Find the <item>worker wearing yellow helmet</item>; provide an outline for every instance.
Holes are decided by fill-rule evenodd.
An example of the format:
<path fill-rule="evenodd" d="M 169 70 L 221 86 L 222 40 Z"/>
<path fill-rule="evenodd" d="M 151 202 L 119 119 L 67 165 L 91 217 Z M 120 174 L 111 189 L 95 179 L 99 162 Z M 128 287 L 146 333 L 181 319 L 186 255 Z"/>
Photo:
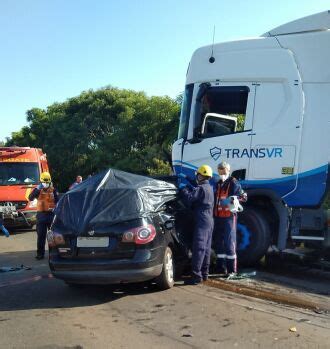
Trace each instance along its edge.
<path fill-rule="evenodd" d="M 197 186 L 193 186 L 192 184 L 180 184 L 180 190 L 179 194 L 183 200 L 187 205 L 191 206 L 194 212 L 195 220 L 195 225 L 193 235 L 192 258 L 192 269 L 191 278 L 185 282 L 186 284 L 195 285 L 207 280 L 208 278 L 211 250 L 212 235 L 213 229 L 213 218 L 214 196 L 213 189 L 209 182 L 212 177 L 212 170 L 210 166 L 206 165 L 201 165 L 196 172 L 196 178 Z M 187 175 L 181 174 L 178 176 L 189 181 Z"/>
<path fill-rule="evenodd" d="M 197 171 L 197 174 L 199 174 L 205 177 L 211 178 L 213 173 L 212 168 L 210 166 L 206 165 L 203 165 L 199 167 Z"/>
<path fill-rule="evenodd" d="M 37 200 L 37 250 L 36 259 L 40 260 L 44 258 L 45 250 L 45 245 L 47 232 L 49 229 L 53 219 L 53 211 L 58 200 L 58 194 L 56 190 L 53 186 L 49 172 L 43 172 L 40 176 L 40 183 L 31 193 L 28 198 L 31 201 Z"/>
<path fill-rule="evenodd" d="M 43 183 L 50 183 L 51 181 L 51 177 L 49 173 L 50 172 L 43 172 L 40 177 L 40 182 Z"/>

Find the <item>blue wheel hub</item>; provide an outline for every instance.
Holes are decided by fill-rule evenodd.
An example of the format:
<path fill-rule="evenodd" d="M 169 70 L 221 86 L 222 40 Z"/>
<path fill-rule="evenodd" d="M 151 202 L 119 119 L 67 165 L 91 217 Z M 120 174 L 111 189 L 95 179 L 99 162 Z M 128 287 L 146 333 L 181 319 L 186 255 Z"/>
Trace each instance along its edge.
<path fill-rule="evenodd" d="M 251 234 L 249 230 L 245 225 L 238 223 L 237 225 L 237 229 L 240 233 L 241 237 L 241 240 L 238 246 L 237 247 L 238 250 L 245 250 L 250 244 L 250 238 Z"/>

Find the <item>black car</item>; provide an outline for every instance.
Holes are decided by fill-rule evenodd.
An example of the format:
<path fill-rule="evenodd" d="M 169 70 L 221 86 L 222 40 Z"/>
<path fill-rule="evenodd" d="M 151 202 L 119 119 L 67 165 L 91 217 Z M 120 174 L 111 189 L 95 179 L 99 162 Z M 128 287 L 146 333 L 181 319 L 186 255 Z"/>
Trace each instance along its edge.
<path fill-rule="evenodd" d="M 136 282 L 154 280 L 161 289 L 167 289 L 172 287 L 174 283 L 174 259 L 178 267 L 185 259 L 184 246 L 178 237 L 175 225 L 175 215 L 178 211 L 172 207 L 176 204 L 176 185 L 146 177 L 109 169 L 108 171 L 95 176 L 80 184 L 74 189 L 63 195 L 56 208 L 54 221 L 47 237 L 49 246 L 49 265 L 54 276 L 63 280 L 69 284 L 108 284 Z"/>

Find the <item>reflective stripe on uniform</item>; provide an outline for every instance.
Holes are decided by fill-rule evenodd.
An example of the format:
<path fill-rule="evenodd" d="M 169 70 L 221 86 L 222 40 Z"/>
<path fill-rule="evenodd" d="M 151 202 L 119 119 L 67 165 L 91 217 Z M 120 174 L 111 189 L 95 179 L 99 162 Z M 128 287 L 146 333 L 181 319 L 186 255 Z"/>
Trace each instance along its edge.
<path fill-rule="evenodd" d="M 236 259 L 237 258 L 236 254 L 234 255 L 226 255 L 226 258 L 229 259 Z"/>
<path fill-rule="evenodd" d="M 226 254 L 217 254 L 217 258 L 226 258 Z"/>

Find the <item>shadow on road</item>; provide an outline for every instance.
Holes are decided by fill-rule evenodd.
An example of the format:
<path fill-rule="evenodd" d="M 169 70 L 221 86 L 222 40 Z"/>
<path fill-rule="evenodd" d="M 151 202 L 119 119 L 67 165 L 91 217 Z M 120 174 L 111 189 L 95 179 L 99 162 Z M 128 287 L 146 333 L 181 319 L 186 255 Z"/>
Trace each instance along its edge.
<path fill-rule="evenodd" d="M 158 292 L 157 286 L 149 283 L 142 283 L 125 285 L 79 286 L 69 286 L 62 281 L 51 277 L 46 259 L 40 262 L 33 260 L 34 251 L 26 251 L 22 252 L 13 252 L 0 254 L 0 266 L 9 265 L 16 266 L 22 264 L 31 266 L 32 270 L 18 272 L 0 273 L 0 311 L 10 311 L 40 309 L 71 308 L 97 305 L 118 300 L 123 297 L 131 295 L 143 295 L 147 293 Z"/>
<path fill-rule="evenodd" d="M 6 227 L 10 234 L 11 235 L 17 235 L 31 232 L 32 231 L 36 233 L 36 229 L 35 226 L 31 227 L 21 228 L 16 228 L 8 227 L 8 226 Z"/>

